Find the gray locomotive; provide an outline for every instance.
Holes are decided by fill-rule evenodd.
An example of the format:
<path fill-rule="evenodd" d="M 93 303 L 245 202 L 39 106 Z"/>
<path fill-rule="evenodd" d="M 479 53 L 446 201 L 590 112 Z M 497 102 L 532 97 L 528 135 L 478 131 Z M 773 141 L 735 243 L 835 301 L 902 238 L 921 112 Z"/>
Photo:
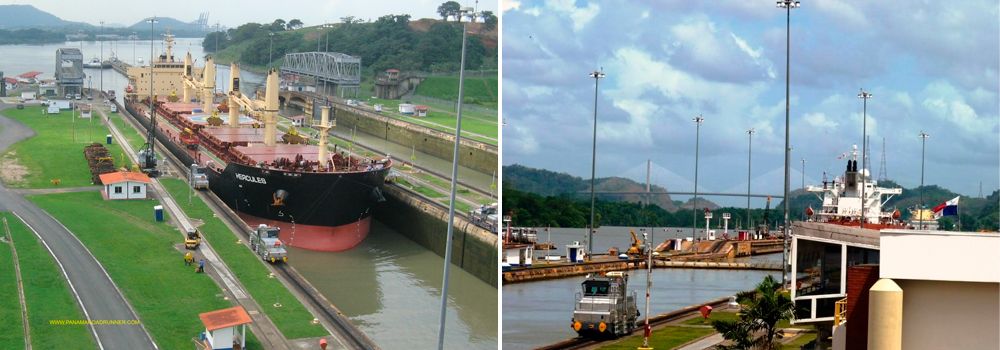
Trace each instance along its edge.
<path fill-rule="evenodd" d="M 602 276 L 596 276 L 588 275 L 586 280 L 582 284 L 582 292 L 576 293 L 576 301 L 571 326 L 580 336 L 595 338 L 616 338 L 620 336 L 629 334 L 635 327 L 639 313 L 636 306 L 635 292 L 629 292 L 627 288 L 628 273 L 620 271 L 608 272 Z"/>

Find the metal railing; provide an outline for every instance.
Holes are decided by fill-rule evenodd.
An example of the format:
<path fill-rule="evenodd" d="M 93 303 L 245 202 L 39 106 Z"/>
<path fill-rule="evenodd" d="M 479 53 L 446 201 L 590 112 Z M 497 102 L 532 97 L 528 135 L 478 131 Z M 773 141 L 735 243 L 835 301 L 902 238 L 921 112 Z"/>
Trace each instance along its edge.
<path fill-rule="evenodd" d="M 834 326 L 838 326 L 846 322 L 847 300 L 846 297 L 842 299 L 835 302 L 834 321 Z"/>

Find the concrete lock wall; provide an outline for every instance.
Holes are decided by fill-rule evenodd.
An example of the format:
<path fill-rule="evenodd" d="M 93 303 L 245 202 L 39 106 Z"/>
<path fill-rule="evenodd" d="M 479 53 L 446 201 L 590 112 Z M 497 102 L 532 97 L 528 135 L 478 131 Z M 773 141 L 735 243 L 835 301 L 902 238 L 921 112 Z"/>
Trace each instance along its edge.
<path fill-rule="evenodd" d="M 443 257 L 445 252 L 448 214 L 447 209 L 425 202 L 404 190 L 395 186 L 388 185 L 384 187 L 386 202 L 379 206 L 375 214 L 379 219 L 401 234 Z M 497 236 L 467 221 L 456 215 L 453 236 L 452 263 L 494 287 L 498 286 L 497 274 L 498 268 Z"/>
<path fill-rule="evenodd" d="M 453 135 L 437 132 L 429 132 L 426 128 L 414 126 L 408 123 L 400 121 L 335 103 L 334 107 L 338 128 L 349 129 L 356 127 L 358 131 L 377 136 L 395 143 L 400 144 L 443 159 L 451 159 L 453 154 Z M 488 174 L 496 171 L 498 162 L 498 154 L 495 147 L 473 141 L 467 142 L 463 139 L 459 151 L 459 164 L 466 167 Z"/>

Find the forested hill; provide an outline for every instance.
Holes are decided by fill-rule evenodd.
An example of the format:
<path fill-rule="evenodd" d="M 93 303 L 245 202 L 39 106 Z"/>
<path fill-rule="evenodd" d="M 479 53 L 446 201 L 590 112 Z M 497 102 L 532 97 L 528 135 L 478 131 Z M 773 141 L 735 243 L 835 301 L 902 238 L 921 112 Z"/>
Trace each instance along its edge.
<path fill-rule="evenodd" d="M 505 189 L 509 188 L 524 192 L 532 193 L 544 196 L 556 196 L 560 195 L 575 196 L 579 198 L 589 197 L 590 180 L 563 173 L 559 173 L 543 169 L 537 169 L 515 164 L 503 167 L 503 185 Z M 595 178 L 595 187 L 596 191 L 621 192 L 645 192 L 645 184 L 621 177 Z M 652 203 L 669 212 L 675 212 L 683 205 L 690 209 L 691 200 L 685 203 L 673 200 L 669 195 L 664 194 L 651 197 Z M 641 194 L 601 194 L 597 197 L 607 201 L 618 202 L 629 202 L 638 203 L 643 201 L 645 196 Z M 698 207 L 703 208 L 716 209 L 718 205 L 699 196 Z M 667 192 L 665 188 L 655 185 L 651 185 L 651 192 Z"/>
<path fill-rule="evenodd" d="M 410 15 L 385 15 L 373 21 L 364 21 L 350 17 L 341 18 L 341 22 L 325 26 L 304 27 L 301 21 L 294 19 L 287 21 L 280 19 L 268 24 L 248 23 L 224 32 L 214 32 L 206 35 L 202 45 L 207 53 L 214 53 L 220 63 L 235 61 L 251 67 L 279 66 L 285 53 L 320 51 L 338 52 L 361 57 L 363 73 L 366 77 L 393 67 L 403 71 L 442 72 L 447 73 L 458 71 L 462 39 L 462 22 L 431 19 L 411 20 Z M 466 53 L 466 69 L 497 70 L 497 27 L 495 18 L 491 21 L 468 24 L 468 37 Z"/>
<path fill-rule="evenodd" d="M 590 199 L 585 192 L 589 187 L 589 180 L 562 173 L 516 165 L 503 166 L 503 205 L 504 215 L 513 215 L 515 225 L 526 226 L 583 227 L 589 222 Z M 615 196 L 599 196 L 596 210 L 597 222 L 603 225 L 644 225 L 652 222 L 659 226 L 690 226 L 691 222 L 690 200 L 681 207 L 678 202 L 663 203 L 662 199 L 655 202 L 656 206 L 644 207 L 640 205 L 642 197 L 638 195 L 619 195 Z M 1000 191 L 995 191 L 985 198 L 961 197 L 959 203 L 963 231 L 988 230 L 997 230 L 1000 225 Z M 789 213 L 791 220 L 803 219 L 805 207 L 811 206 L 815 209 L 821 207 L 821 200 L 814 194 L 798 189 L 790 193 Z M 903 219 L 909 219 L 909 209 L 920 202 L 920 187 L 910 189 L 904 188 L 902 193 L 888 200 L 884 208 L 899 208 L 903 215 Z M 960 195 L 935 185 L 924 186 L 924 203 L 929 208 Z M 605 189 L 611 191 L 617 190 L 640 191 L 645 189 L 644 185 L 628 179 L 618 178 L 597 178 L 597 189 L 602 191 L 602 185 L 608 183 L 617 189 Z M 734 223 L 746 223 L 746 208 L 720 208 L 700 198 L 698 208 L 708 207 L 715 211 L 731 213 Z M 769 222 L 773 226 L 781 222 L 783 201 L 771 202 Z M 957 218 L 946 217 L 938 221 L 942 228 L 948 230 L 957 224 Z M 752 222 L 759 223 L 763 221 L 764 209 L 752 209 Z M 879 183 L 883 187 L 902 187 L 890 181 Z M 654 186 L 653 191 L 665 191 L 661 187 Z"/>

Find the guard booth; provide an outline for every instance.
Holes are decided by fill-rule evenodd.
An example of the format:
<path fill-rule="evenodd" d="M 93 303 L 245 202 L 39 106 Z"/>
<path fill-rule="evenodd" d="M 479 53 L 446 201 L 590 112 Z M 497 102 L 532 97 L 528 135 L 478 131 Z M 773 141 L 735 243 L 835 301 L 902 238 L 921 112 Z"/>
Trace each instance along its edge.
<path fill-rule="evenodd" d="M 235 307 L 198 314 L 204 326 L 205 330 L 196 342 L 199 349 L 210 350 L 241 350 L 245 348 L 246 340 L 246 325 L 253 322 L 243 306 L 235 306 Z"/>

